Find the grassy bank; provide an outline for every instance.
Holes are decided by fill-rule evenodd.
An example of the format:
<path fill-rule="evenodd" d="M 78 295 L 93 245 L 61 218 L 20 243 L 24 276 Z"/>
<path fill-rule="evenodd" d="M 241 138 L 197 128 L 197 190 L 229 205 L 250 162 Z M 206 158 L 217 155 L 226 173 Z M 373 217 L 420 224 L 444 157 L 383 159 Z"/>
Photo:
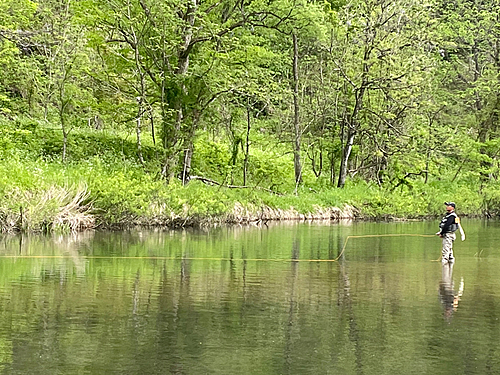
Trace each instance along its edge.
<path fill-rule="evenodd" d="M 477 183 L 462 180 L 436 179 L 426 184 L 419 180 L 396 187 L 381 187 L 361 181 L 349 180 L 344 189 L 334 188 L 320 180 L 314 180 L 305 175 L 303 186 L 296 189 L 285 181 L 293 181 L 293 165 L 276 157 L 282 150 L 274 150 L 276 155 L 257 149 L 252 156 L 253 175 L 269 187 L 275 186 L 275 193 L 260 189 L 252 182 L 245 188 L 236 189 L 207 185 L 199 181 L 192 181 L 185 187 L 176 180 L 167 185 L 155 171 L 159 170 L 156 156 L 161 150 L 146 142 L 143 147 L 146 165 L 138 165 L 133 137 L 121 137 L 114 134 L 83 132 L 70 138 L 70 158 L 64 162 L 60 161 L 61 141 L 57 128 L 51 128 L 32 122 L 6 124 L 0 134 L 1 149 L 0 170 L 0 223 L 2 231 L 61 231 L 100 227 L 114 227 L 130 225 L 180 226 L 292 219 L 349 217 L 371 219 L 436 217 L 443 213 L 443 201 L 456 200 L 459 214 L 472 216 L 495 215 L 500 207 L 500 187 L 492 183 L 481 188 Z M 193 172 L 221 181 L 228 165 L 230 153 L 221 146 L 201 140 L 198 145 L 198 161 L 194 161 Z"/>
<path fill-rule="evenodd" d="M 30 161 L 10 158 L 1 161 L 0 170 L 4 177 L 1 183 L 0 218 L 3 231 L 23 230 L 28 231 L 80 229 L 92 227 L 110 227 L 126 225 L 146 225 L 179 226 L 205 224 L 220 222 L 242 222 L 277 219 L 332 218 L 346 217 L 371 218 L 424 218 L 442 214 L 444 201 L 452 199 L 457 202 L 459 212 L 464 215 L 481 215 L 485 213 L 486 203 L 483 196 L 469 186 L 451 185 L 451 194 L 447 183 L 422 185 L 407 189 L 391 191 L 363 183 L 352 184 L 343 189 L 325 189 L 318 191 L 305 187 L 299 189 L 297 195 L 292 193 L 279 195 L 256 189 L 235 189 L 206 185 L 199 181 L 191 181 L 185 188 L 179 183 L 167 184 L 162 180 L 143 172 L 140 167 L 123 164 L 119 166 L 107 166 L 97 159 L 74 165 L 64 165 L 58 162 Z"/>

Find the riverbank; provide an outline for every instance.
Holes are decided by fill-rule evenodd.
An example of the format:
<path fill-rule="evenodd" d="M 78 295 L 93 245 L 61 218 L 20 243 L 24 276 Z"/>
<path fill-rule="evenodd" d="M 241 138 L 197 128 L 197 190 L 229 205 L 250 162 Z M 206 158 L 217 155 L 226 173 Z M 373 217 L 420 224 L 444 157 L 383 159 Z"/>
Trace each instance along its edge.
<path fill-rule="evenodd" d="M 303 187 L 298 189 L 297 194 L 292 193 L 279 195 L 255 189 L 231 189 L 223 187 L 206 185 L 199 181 L 191 181 L 186 187 L 176 182 L 169 184 L 145 174 L 132 171 L 101 169 L 97 165 L 72 167 L 56 170 L 57 165 L 47 164 L 11 163 L 9 167 L 17 177 L 14 185 L 3 184 L 3 194 L 0 200 L 0 223 L 2 232 L 52 232 L 76 231 L 96 228 L 109 229 L 136 226 L 171 228 L 206 226 L 225 224 L 261 224 L 271 221 L 300 220 L 375 220 L 397 220 L 422 219 L 440 217 L 443 212 L 443 201 L 456 200 L 458 213 L 463 216 L 487 216 L 488 211 L 484 211 L 484 202 L 479 195 L 466 186 L 455 185 L 455 194 L 449 195 L 434 187 L 424 186 L 411 190 L 388 191 L 372 185 L 360 183 L 350 185 L 343 189 L 330 188 L 316 191 Z"/>
<path fill-rule="evenodd" d="M 75 231 L 100 228 L 105 229 L 121 228 L 133 226 L 175 228 L 209 226 L 224 224 L 264 224 L 271 221 L 338 220 L 344 219 L 353 220 L 359 217 L 359 213 L 355 207 L 345 205 L 341 208 L 335 207 L 322 207 L 316 206 L 313 210 L 301 211 L 293 207 L 283 208 L 270 206 L 262 204 L 258 206 L 247 201 L 245 205 L 239 202 L 234 202 L 232 209 L 223 211 L 222 206 L 227 207 L 229 202 L 204 201 L 214 207 L 215 202 L 220 205 L 218 213 L 208 209 L 204 212 L 200 212 L 200 207 L 194 205 L 188 201 L 184 202 L 180 211 L 173 211 L 171 202 L 151 202 L 150 208 L 142 207 L 142 215 L 138 206 L 134 212 L 125 208 L 125 204 L 106 209 L 99 207 L 98 202 L 92 199 L 92 192 L 82 188 L 67 189 L 55 187 L 39 194 L 33 194 L 26 192 L 16 194 L 15 200 L 20 203 L 18 211 L 1 208 L 1 224 L 3 232 L 30 232 Z"/>
<path fill-rule="evenodd" d="M 91 228 L 124 228 L 130 226 L 173 228 L 229 224 L 262 223 L 275 220 L 401 220 L 434 218 L 443 215 L 443 201 L 455 201 L 460 216 L 493 217 L 500 211 L 500 185 L 493 179 L 486 183 L 477 176 L 464 174 L 463 178 L 453 178 L 455 171 L 445 178 L 440 174 L 428 180 L 419 175 L 405 173 L 399 178 L 396 173 L 383 184 L 352 176 L 342 189 L 336 188 L 327 175 L 316 176 L 310 169 L 304 169 L 302 183 L 297 187 L 294 182 L 293 157 L 284 149 L 269 151 L 255 150 L 250 159 L 246 184 L 242 183 L 241 160 L 233 165 L 229 146 L 201 137 L 196 144 L 197 158 L 193 159 L 191 174 L 205 177 L 192 180 L 184 186 L 178 178 L 172 178 L 168 183 L 161 176 L 161 147 L 143 143 L 142 152 L 144 163 L 137 162 L 137 149 L 135 143 L 122 134 L 75 129 L 72 134 L 67 160 L 61 161 L 61 139 L 57 128 L 27 120 L 27 123 L 5 122 L 0 134 L 0 232 L 58 232 L 83 230 Z"/>

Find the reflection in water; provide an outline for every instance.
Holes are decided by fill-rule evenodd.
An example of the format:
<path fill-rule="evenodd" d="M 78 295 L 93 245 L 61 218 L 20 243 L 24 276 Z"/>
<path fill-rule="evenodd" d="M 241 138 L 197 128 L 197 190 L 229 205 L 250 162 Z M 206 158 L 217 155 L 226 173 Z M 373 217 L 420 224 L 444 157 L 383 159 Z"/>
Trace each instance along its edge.
<path fill-rule="evenodd" d="M 91 248 L 94 240 L 95 231 L 87 231 L 85 232 L 73 232 L 69 234 L 53 234 L 49 236 L 44 236 L 25 234 L 22 233 L 15 236 L 5 236 L 0 238 L 0 256 L 9 258 L 11 257 L 15 259 L 17 256 L 27 258 L 32 257 L 34 258 L 44 256 L 55 258 L 59 257 L 64 258 L 71 259 L 75 270 L 78 275 L 84 275 L 86 263 L 83 253 L 87 248 Z M 17 243 L 16 247 L 13 243 Z"/>
<path fill-rule="evenodd" d="M 464 285 L 464 281 L 462 277 L 457 293 L 454 289 L 453 274 L 453 263 L 446 263 L 442 265 L 442 278 L 439 284 L 439 297 L 444 309 L 444 317 L 447 321 L 451 320 L 453 312 L 457 311 L 458 304 L 463 294 Z"/>
<path fill-rule="evenodd" d="M 360 344 L 360 337 L 357 320 L 354 311 L 351 290 L 351 282 L 347 266 L 347 262 L 344 254 L 339 252 L 340 260 L 340 268 L 339 277 L 340 281 L 339 286 L 339 295 L 338 304 L 341 310 L 342 314 L 346 313 L 348 318 L 349 333 L 348 337 L 354 346 L 354 350 L 356 369 L 357 374 L 363 374 L 362 348 Z M 339 242 L 338 250 L 340 251 L 341 247 Z"/>
<path fill-rule="evenodd" d="M 290 264 L 291 268 L 290 273 L 290 282 L 288 319 L 284 338 L 285 342 L 284 365 L 284 373 L 289 374 L 293 373 L 293 353 L 295 316 L 298 303 L 296 290 L 298 279 L 298 270 L 299 264 L 293 260 Z M 300 258 L 300 239 L 294 239 L 292 249 L 291 259 L 296 260 Z"/>
<path fill-rule="evenodd" d="M 399 233 L 430 233 L 433 223 L 384 224 L 358 223 L 349 227 L 304 225 L 272 225 L 264 229 L 222 229 L 205 232 L 96 232 L 83 236 L 18 237 L 0 238 L 0 373 L 48 375 L 58 373 L 119 374 L 327 374 L 492 374 L 500 362 L 500 308 L 500 257 L 493 252 L 500 236 L 500 225 L 486 252 L 487 261 L 479 262 L 473 255 L 483 243 L 463 249 L 453 285 L 452 266 L 445 265 L 439 278 L 430 241 L 420 237 L 367 239 L 349 242 L 346 252 L 341 252 L 347 236 Z M 459 301 L 464 289 L 462 276 L 468 280 L 468 294 L 465 303 Z M 340 255 L 338 262 L 298 262 L 307 259 L 335 259 Z M 442 304 L 436 301 L 436 282 Z M 460 315 L 455 313 L 459 303 Z"/>

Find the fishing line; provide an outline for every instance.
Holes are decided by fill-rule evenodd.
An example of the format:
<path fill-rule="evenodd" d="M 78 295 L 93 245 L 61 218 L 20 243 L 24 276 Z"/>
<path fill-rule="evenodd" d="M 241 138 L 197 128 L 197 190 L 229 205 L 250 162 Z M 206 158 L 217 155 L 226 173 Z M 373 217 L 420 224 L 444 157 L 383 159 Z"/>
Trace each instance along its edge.
<path fill-rule="evenodd" d="M 346 247 L 347 243 L 350 238 L 358 238 L 379 237 L 396 237 L 403 236 L 424 237 L 435 237 L 435 235 L 412 234 L 379 234 L 377 235 L 365 235 L 347 236 L 346 240 L 345 240 L 343 248 L 341 252 L 338 257 L 333 260 L 333 261 L 337 261 L 343 254 Z"/>
<path fill-rule="evenodd" d="M 354 238 L 394 237 L 400 237 L 404 236 L 411 237 L 435 237 L 435 235 L 411 234 L 375 234 L 371 235 L 357 235 L 347 236 L 341 251 L 337 257 L 333 259 L 277 259 L 255 258 L 224 258 L 220 257 L 216 258 L 212 257 L 179 257 L 157 256 L 85 256 L 85 259 L 110 259 L 114 260 L 118 259 L 159 260 L 197 260 L 220 261 L 241 261 L 264 262 L 336 262 L 341 258 L 345 251 L 349 239 Z M 25 259 L 71 259 L 75 256 L 67 255 L 0 255 L 0 258 Z M 432 261 L 439 261 L 441 257 L 436 260 Z"/>

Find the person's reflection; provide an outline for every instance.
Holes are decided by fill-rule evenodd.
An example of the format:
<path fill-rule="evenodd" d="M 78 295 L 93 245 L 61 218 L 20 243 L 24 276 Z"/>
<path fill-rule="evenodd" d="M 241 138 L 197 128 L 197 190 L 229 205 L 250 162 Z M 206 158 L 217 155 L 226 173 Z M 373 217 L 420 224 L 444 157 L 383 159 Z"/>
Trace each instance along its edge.
<path fill-rule="evenodd" d="M 464 287 L 464 283 L 463 278 L 461 279 L 458 291 L 455 293 L 454 287 L 453 276 L 452 278 L 453 270 L 453 263 L 446 263 L 442 265 L 442 278 L 439 284 L 439 292 L 440 300 L 444 308 L 444 316 L 445 320 L 449 321 L 452 317 L 453 312 L 457 311 L 458 304 L 462 296 Z"/>

